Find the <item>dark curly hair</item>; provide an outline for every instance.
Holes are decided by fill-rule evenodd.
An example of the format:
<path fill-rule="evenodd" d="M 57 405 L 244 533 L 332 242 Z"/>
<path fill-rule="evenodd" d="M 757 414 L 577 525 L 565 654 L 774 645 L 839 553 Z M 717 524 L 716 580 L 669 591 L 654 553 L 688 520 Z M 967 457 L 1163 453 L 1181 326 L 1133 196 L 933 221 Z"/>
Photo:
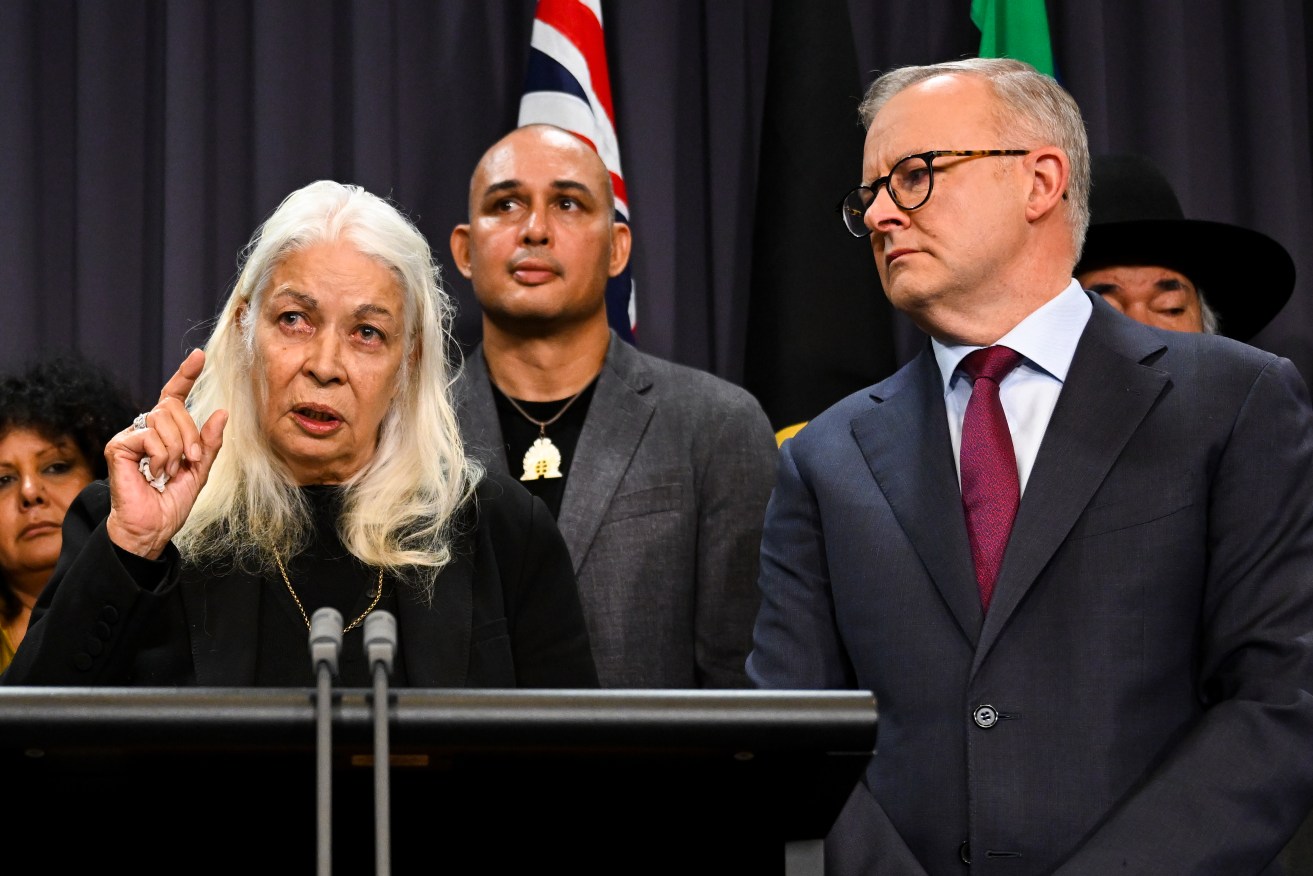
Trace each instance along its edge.
<path fill-rule="evenodd" d="M 112 435 L 129 425 L 137 410 L 129 395 L 104 369 L 78 357 L 64 356 L 33 363 L 24 372 L 0 377 L 0 440 L 18 428 L 33 431 L 53 443 L 67 438 L 73 441 L 96 478 L 107 477 L 104 448 Z M 17 615 L 20 606 L 4 576 L 0 573 L 0 616 L 8 623 Z"/>
<path fill-rule="evenodd" d="M 54 442 L 67 438 L 73 440 L 97 479 L 107 477 L 104 448 L 112 436 L 128 426 L 138 411 L 129 394 L 105 369 L 75 356 L 63 356 L 33 363 L 22 373 L 0 377 L 0 438 L 17 429 L 28 429 Z"/>

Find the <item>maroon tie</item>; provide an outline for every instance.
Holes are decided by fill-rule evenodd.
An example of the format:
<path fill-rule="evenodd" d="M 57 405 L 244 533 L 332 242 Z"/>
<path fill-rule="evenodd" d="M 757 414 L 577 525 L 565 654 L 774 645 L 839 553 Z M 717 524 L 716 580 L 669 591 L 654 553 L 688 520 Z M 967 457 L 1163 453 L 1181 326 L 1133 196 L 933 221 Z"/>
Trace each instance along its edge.
<path fill-rule="evenodd" d="M 974 385 L 963 420 L 960 453 L 962 498 L 973 561 L 983 609 L 987 611 L 1018 506 L 1020 492 L 1015 452 L 999 395 L 999 383 L 1021 360 L 1021 355 L 1008 347 L 994 346 L 975 351 L 964 358 L 960 366 Z"/>

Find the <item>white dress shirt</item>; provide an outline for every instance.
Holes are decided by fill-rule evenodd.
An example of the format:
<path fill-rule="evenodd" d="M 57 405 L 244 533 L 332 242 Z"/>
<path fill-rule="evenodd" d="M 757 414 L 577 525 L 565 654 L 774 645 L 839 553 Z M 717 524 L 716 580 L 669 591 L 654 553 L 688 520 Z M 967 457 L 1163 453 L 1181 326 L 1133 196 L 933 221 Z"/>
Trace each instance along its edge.
<path fill-rule="evenodd" d="M 1013 349 L 1025 358 L 1000 384 L 1000 399 L 1009 427 L 1017 460 L 1020 490 L 1023 494 L 1080 338 L 1092 312 L 1092 302 L 1074 279 L 1062 292 L 1032 313 L 995 343 Z M 946 409 L 955 463 L 960 477 L 960 448 L 963 419 L 972 390 L 972 382 L 957 368 L 964 358 L 979 346 L 947 345 L 932 339 L 932 348 L 943 378 Z"/>

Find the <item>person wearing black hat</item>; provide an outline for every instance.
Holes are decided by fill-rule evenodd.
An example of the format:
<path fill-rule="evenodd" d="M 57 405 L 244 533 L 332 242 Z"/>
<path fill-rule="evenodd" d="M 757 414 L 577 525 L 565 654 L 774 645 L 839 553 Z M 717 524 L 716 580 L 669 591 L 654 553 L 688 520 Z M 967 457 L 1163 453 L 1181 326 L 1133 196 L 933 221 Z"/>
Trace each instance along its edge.
<path fill-rule="evenodd" d="M 1219 334 L 1247 342 L 1271 321 L 1290 298 L 1295 284 L 1295 264 L 1283 245 L 1258 231 L 1220 222 L 1186 219 L 1176 195 L 1160 169 L 1143 156 L 1115 153 L 1092 158 L 1091 221 L 1082 255 L 1074 274 L 1084 288 L 1102 295 L 1110 304 L 1140 322 L 1165 329 Z"/>

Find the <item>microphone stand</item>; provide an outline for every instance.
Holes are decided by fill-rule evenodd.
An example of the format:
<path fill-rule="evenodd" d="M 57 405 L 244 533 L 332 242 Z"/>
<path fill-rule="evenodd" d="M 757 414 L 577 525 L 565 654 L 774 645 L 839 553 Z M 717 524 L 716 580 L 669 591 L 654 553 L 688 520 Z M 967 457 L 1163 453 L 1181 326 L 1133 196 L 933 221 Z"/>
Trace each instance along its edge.
<path fill-rule="evenodd" d="M 373 682 L 375 813 L 375 846 L 376 876 L 389 876 L 391 865 L 390 834 L 389 748 L 388 732 L 389 702 L 388 685 L 397 645 L 396 617 L 384 610 L 378 610 L 367 617 L 364 626 L 365 651 Z"/>
<path fill-rule="evenodd" d="M 317 876 L 331 876 L 332 864 L 331 830 L 332 826 L 332 771 L 331 712 L 332 680 L 339 672 L 339 657 L 343 635 L 343 621 L 340 612 L 330 607 L 323 607 L 314 612 L 310 625 L 310 652 L 317 679 L 316 714 L 317 800 Z"/>

